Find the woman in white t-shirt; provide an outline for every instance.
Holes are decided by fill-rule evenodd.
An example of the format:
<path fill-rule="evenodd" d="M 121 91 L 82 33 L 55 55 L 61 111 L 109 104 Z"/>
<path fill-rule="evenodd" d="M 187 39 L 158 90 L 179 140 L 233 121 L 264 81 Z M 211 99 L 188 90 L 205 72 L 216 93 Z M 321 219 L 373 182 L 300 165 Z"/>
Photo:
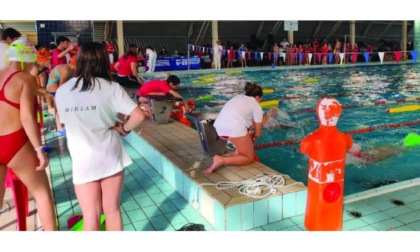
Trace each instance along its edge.
<path fill-rule="evenodd" d="M 99 43 L 91 42 L 82 45 L 76 58 L 76 73 L 74 77 L 59 87 L 56 93 L 56 103 L 61 122 L 65 124 L 67 131 L 67 142 L 72 162 L 73 181 L 77 198 L 82 211 L 84 223 L 83 230 L 100 230 L 100 217 L 103 212 L 106 219 L 106 227 L 107 231 L 116 230 L 122 230 L 122 218 L 120 208 L 120 198 L 124 177 L 124 168 L 133 162 L 123 147 L 121 136 L 127 135 L 130 131 L 138 126 L 145 118 L 143 112 L 120 85 L 112 80 L 107 52 L 104 45 Z M 118 113 L 131 116 L 125 123 L 119 123 Z"/>
<path fill-rule="evenodd" d="M 254 147 L 254 143 L 261 134 L 263 114 L 263 110 L 259 104 L 261 101 L 263 94 L 262 89 L 259 85 L 247 82 L 245 86 L 245 94 L 239 94 L 228 101 L 223 107 L 216 119 L 214 125 L 218 135 L 223 139 L 226 139 L 233 143 L 236 149 L 235 154 L 230 156 L 223 156 L 215 155 L 213 158 L 213 163 L 208 169 L 204 170 L 204 173 L 209 174 L 223 165 L 247 165 L 253 163 L 255 155 Z M 252 125 L 255 128 L 253 132 L 249 133 L 249 130 Z"/>

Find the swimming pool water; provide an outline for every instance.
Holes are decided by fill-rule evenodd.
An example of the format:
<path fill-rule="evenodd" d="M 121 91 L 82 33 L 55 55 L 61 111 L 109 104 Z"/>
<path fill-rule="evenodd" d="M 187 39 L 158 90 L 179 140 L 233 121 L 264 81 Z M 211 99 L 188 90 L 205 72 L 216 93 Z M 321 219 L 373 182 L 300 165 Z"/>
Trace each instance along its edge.
<path fill-rule="evenodd" d="M 403 127 L 395 124 L 415 121 L 419 119 L 420 111 L 397 113 L 387 113 L 386 108 L 416 104 L 420 104 L 420 100 L 415 100 L 420 94 L 420 66 L 413 64 L 402 64 L 400 65 L 373 65 L 329 68 L 272 69 L 268 68 L 229 72 L 229 69 L 204 73 L 186 72 L 175 73 L 180 77 L 182 84 L 178 91 L 182 94 L 185 99 L 203 97 L 211 98 L 196 102 L 197 110 L 203 113 L 218 113 L 225 102 L 237 94 L 243 93 L 244 84 L 248 81 L 260 84 L 264 89 L 271 88 L 275 89 L 274 93 L 264 95 L 263 100 L 280 99 L 279 108 L 288 114 L 293 128 L 287 129 L 264 129 L 262 135 L 256 144 L 277 143 L 287 140 L 300 140 L 318 128 L 318 121 L 313 110 L 321 97 L 328 95 L 335 97 L 344 107 L 338 126 L 341 131 L 347 131 L 385 125 L 394 125 L 394 127 L 378 129 L 359 134 L 352 134 L 353 141 L 360 145 L 363 152 L 382 146 L 389 145 L 391 149 L 400 147 L 405 136 L 411 132 L 420 134 L 420 124 Z M 400 153 L 380 161 L 363 165 L 348 157 L 345 173 L 345 196 L 394 182 L 407 180 L 420 177 L 420 146 L 407 149 Z M 256 151 L 262 163 L 282 173 L 287 174 L 297 181 L 307 182 L 307 157 L 301 154 L 299 143 L 287 145 L 257 149 Z M 396 102 L 402 99 L 412 99 L 412 101 Z M 378 106 L 370 103 L 381 102 L 385 103 Z"/>

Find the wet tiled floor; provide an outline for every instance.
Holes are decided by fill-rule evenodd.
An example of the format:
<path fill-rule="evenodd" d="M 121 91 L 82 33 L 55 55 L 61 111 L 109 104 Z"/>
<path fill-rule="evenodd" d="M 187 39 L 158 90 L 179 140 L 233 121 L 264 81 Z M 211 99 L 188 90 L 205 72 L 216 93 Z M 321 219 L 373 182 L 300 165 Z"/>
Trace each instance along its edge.
<path fill-rule="evenodd" d="M 188 223 L 200 223 L 204 225 L 206 230 L 217 230 L 203 217 L 176 191 L 162 177 L 132 146 L 125 142 L 124 146 L 134 162 L 126 170 L 126 176 L 123 189 L 121 210 L 123 214 L 124 230 L 149 231 L 171 231 L 176 230 Z M 343 230 L 352 231 L 403 231 L 420 230 L 420 180 L 416 179 L 386 186 L 356 195 L 352 195 L 345 197 L 343 220 Z M 50 160 L 49 171 L 58 219 L 59 229 L 63 231 L 67 230 L 67 220 L 71 215 L 80 213 L 80 208 L 77 201 L 71 179 L 71 160 L 66 145 L 66 138 L 55 133 L 46 133 L 47 145 L 54 148 L 49 152 Z M 253 229 L 251 231 L 304 231 L 304 214 L 293 217 L 289 218 Z M 0 216 L 0 230 L 16 230 L 16 222 L 12 196 L 8 188 L 5 199 L 5 204 Z M 40 230 L 36 215 L 36 209 L 31 198 L 30 203 L 30 215 L 27 219 L 28 223 L 28 230 Z"/>

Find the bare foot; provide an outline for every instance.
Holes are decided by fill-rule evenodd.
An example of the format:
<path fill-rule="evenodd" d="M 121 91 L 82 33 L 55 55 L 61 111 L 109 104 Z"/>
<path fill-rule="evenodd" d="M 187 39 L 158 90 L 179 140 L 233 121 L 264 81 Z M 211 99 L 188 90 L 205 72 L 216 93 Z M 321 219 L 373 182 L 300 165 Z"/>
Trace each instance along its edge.
<path fill-rule="evenodd" d="M 208 169 L 204 170 L 205 175 L 206 174 L 210 174 L 215 170 L 224 164 L 222 162 L 221 156 L 217 155 L 216 154 L 213 158 L 213 164 Z"/>

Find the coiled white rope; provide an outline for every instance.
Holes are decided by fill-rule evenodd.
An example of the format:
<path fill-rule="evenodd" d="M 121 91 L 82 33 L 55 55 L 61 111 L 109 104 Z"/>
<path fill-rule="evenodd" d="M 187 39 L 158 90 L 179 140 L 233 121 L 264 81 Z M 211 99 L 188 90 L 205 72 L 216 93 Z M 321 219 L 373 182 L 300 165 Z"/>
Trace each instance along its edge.
<path fill-rule="evenodd" d="M 198 198 L 198 192 L 201 186 L 214 186 L 218 189 L 224 190 L 222 189 L 238 188 L 238 193 L 254 198 L 263 198 L 268 196 L 277 192 L 277 189 L 282 188 L 288 187 L 299 184 L 303 185 L 303 182 L 296 182 L 285 186 L 285 178 L 291 178 L 286 175 L 277 174 L 269 173 L 271 174 L 264 173 L 256 176 L 256 177 L 240 181 L 223 181 L 216 183 L 204 183 L 200 184 L 197 190 L 197 200 Z"/>

